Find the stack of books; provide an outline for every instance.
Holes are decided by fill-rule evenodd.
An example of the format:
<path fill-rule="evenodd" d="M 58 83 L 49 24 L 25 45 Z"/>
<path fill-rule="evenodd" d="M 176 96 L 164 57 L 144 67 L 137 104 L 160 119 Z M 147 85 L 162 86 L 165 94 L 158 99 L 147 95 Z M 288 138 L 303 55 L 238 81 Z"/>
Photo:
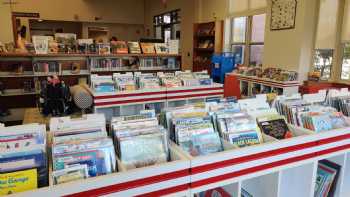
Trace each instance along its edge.
<path fill-rule="evenodd" d="M 117 155 L 125 169 L 133 169 L 167 162 L 169 159 L 169 149 L 167 133 L 163 126 L 158 125 L 158 121 L 153 110 L 153 113 L 141 113 L 141 115 L 125 116 L 112 119 L 111 123 L 112 133 L 116 148 Z"/>
<path fill-rule="evenodd" d="M 130 91 L 135 90 L 137 89 L 136 84 L 134 77 L 132 73 L 128 73 L 122 74 L 118 73 L 114 73 L 113 76 L 113 78 L 115 82 L 117 91 Z"/>
<path fill-rule="evenodd" d="M 334 196 L 339 175 L 341 168 L 341 166 L 335 163 L 328 160 L 320 160 L 318 164 L 317 174 L 315 187 L 315 191 L 314 196 L 317 197 L 330 196 Z"/>
<path fill-rule="evenodd" d="M 0 181 L 0 195 L 5 195 L 38 188 L 39 187 L 43 187 L 48 185 L 48 168 L 46 148 L 46 132 L 45 125 L 33 124 L 27 124 L 29 125 L 24 125 L 8 127 L 4 127 L 0 125 Z"/>
<path fill-rule="evenodd" d="M 101 59 L 95 58 L 91 58 L 89 59 L 89 63 L 91 70 L 91 71 L 95 72 L 102 71 L 118 71 L 122 69 L 122 60 L 119 58 L 107 58 Z"/>
<path fill-rule="evenodd" d="M 337 110 L 342 112 L 345 116 L 350 116 L 350 96 L 341 96 L 339 97 L 333 97 L 328 99 L 328 103 L 333 107 L 337 109 Z"/>
<path fill-rule="evenodd" d="M 181 87 L 182 85 L 182 84 L 181 80 L 176 77 L 175 77 L 174 73 L 160 73 L 158 76 L 160 79 L 162 86 L 169 88 L 174 87 Z"/>
<path fill-rule="evenodd" d="M 160 83 L 160 82 L 159 78 L 152 73 L 146 73 L 140 74 L 142 73 L 137 74 L 135 73 L 136 82 L 139 89 L 157 89 L 161 88 Z"/>
<path fill-rule="evenodd" d="M 218 132 L 216 131 L 212 122 L 211 117 L 206 111 L 206 109 L 202 106 L 189 105 L 189 106 L 180 107 L 167 109 L 165 114 L 167 122 L 170 138 L 172 140 L 181 147 L 181 148 L 192 156 L 196 156 L 205 155 L 217 152 L 223 151 L 223 147 L 221 139 Z"/>
<path fill-rule="evenodd" d="M 210 85 L 214 82 L 206 72 L 199 72 L 195 73 L 187 72 L 177 72 L 176 75 L 182 82 L 182 85 L 185 86 L 195 86 L 206 85 Z"/>
<path fill-rule="evenodd" d="M 100 93 L 111 92 L 115 92 L 115 83 L 112 78 L 112 76 L 107 76 L 91 75 L 91 87 L 95 92 Z"/>
<path fill-rule="evenodd" d="M 217 112 L 216 117 L 218 129 L 224 139 L 235 145 L 239 147 L 243 147 L 262 143 L 262 137 L 261 132 L 256 122 L 256 120 L 245 112 Z"/>
<path fill-rule="evenodd" d="M 107 133 L 105 127 L 105 119 L 103 115 L 99 114 L 91 114 L 79 119 L 71 121 L 69 117 L 57 118 L 52 118 L 50 122 L 50 128 L 53 136 L 52 143 L 53 180 L 54 184 L 59 184 L 82 179 L 90 177 L 94 177 L 111 173 L 116 170 L 116 161 L 113 142 L 111 138 L 107 137 Z"/>

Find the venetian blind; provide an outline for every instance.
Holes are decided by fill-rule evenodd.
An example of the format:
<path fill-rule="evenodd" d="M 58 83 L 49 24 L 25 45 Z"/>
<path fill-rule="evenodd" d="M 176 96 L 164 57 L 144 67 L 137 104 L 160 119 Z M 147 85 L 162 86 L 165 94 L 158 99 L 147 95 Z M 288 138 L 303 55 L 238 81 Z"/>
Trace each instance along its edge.
<path fill-rule="evenodd" d="M 229 13 L 231 14 L 243 12 L 250 11 L 266 7 L 267 5 L 267 0 L 229 0 Z"/>
<path fill-rule="evenodd" d="M 335 47 L 336 39 L 337 19 L 339 3 L 339 0 L 321 0 L 320 3 L 320 7 L 318 21 L 316 37 L 316 44 L 315 48 L 318 49 L 334 49 Z"/>
<path fill-rule="evenodd" d="M 345 42 L 350 42 L 350 0 L 345 0 L 344 13 L 343 19 L 342 34 L 342 41 Z"/>

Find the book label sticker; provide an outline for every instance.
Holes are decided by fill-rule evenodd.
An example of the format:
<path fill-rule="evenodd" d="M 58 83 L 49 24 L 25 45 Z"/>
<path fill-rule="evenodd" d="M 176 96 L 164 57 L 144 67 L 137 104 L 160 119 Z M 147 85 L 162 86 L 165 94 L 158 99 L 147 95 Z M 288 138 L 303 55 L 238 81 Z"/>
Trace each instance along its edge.
<path fill-rule="evenodd" d="M 0 174 L 0 195 L 4 195 L 16 193 L 34 189 L 38 188 L 37 187 L 37 170 L 35 169 L 30 169 L 32 170 L 27 170 L 21 171 L 2 174 Z"/>

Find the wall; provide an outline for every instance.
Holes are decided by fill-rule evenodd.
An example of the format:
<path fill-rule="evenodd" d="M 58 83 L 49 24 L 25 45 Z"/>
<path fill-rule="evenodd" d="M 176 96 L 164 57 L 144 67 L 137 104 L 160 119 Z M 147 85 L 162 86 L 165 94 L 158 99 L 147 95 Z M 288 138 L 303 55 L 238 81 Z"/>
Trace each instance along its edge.
<path fill-rule="evenodd" d="M 144 25 L 144 0 L 66 0 L 16 0 L 11 10 L 9 5 L 7 4 L 0 3 L 0 25 L 1 29 L 0 36 L 0 41 L 6 42 L 13 41 L 11 18 L 11 11 L 18 12 L 29 12 L 40 13 L 40 18 L 47 20 L 69 21 L 96 22 L 94 17 L 102 17 L 98 22 L 108 23 L 129 24 L 133 24 Z"/>
<path fill-rule="evenodd" d="M 13 10 L 19 12 L 39 12 L 42 19 L 51 20 L 76 21 L 75 20 L 87 22 L 94 22 L 96 17 L 101 17 L 101 20 L 98 22 L 116 23 L 143 24 L 144 20 L 144 1 L 142 0 L 70 0 L 16 0 L 17 3 L 13 5 Z"/>
<path fill-rule="evenodd" d="M 278 67 L 291 70 L 298 71 L 301 77 L 300 80 L 304 80 L 306 77 L 306 73 L 310 68 L 312 53 L 314 46 L 314 41 L 317 18 L 316 19 L 317 0 L 298 0 L 297 8 L 296 23 L 295 28 L 290 30 L 270 31 L 270 21 L 271 15 L 270 11 L 267 12 L 267 17 L 265 33 L 264 61 L 263 65 L 266 66 Z M 269 0 L 267 11 L 271 9 L 271 0 Z"/>
<path fill-rule="evenodd" d="M 64 34 L 65 33 L 73 33 L 77 34 L 77 38 L 82 38 L 82 24 L 81 22 L 61 21 L 44 21 L 40 22 L 36 20 L 30 20 L 29 24 L 31 29 L 30 34 L 33 35 L 45 35 L 49 34 L 54 35 L 57 29 L 62 29 Z"/>
<path fill-rule="evenodd" d="M 157 15 L 173 10 L 177 9 L 181 9 L 180 16 L 181 14 L 181 26 L 180 24 L 181 32 L 181 39 L 180 43 L 181 47 L 182 63 L 183 69 L 192 69 L 192 63 L 193 41 L 193 24 L 195 20 L 196 12 L 196 8 L 197 0 L 166 0 L 167 4 L 166 7 L 162 4 L 160 0 L 145 0 L 145 22 L 144 20 L 145 27 L 145 31 L 149 31 L 151 38 L 154 34 L 153 25 L 153 16 Z"/>
<path fill-rule="evenodd" d="M 1 3 L 0 4 L 0 42 L 6 43 L 9 42 L 13 41 L 12 23 L 10 7 L 9 5 L 5 5 Z"/>
<path fill-rule="evenodd" d="M 199 1 L 200 7 L 200 11 L 199 9 L 198 14 L 199 12 L 197 22 L 210 22 L 216 20 L 214 19 L 220 20 L 224 20 L 228 14 L 229 8 L 229 1 L 227 0 L 201 0 Z"/>
<path fill-rule="evenodd" d="M 83 38 L 87 38 L 88 36 L 88 27 L 104 27 L 108 28 L 109 32 L 109 38 L 113 36 L 116 36 L 118 40 L 133 41 L 138 41 L 144 34 L 144 25 L 132 24 L 126 24 L 106 23 L 99 23 L 85 22 L 84 21 L 82 30 Z"/>

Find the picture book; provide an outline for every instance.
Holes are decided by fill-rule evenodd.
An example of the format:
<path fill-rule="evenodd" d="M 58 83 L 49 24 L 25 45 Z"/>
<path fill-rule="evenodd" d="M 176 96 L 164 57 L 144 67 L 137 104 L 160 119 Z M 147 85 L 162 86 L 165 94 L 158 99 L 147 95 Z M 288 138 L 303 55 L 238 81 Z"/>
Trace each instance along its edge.
<path fill-rule="evenodd" d="M 124 41 L 111 41 L 111 47 L 112 53 L 117 54 L 128 54 L 128 46 L 126 42 Z"/>
<path fill-rule="evenodd" d="M 140 46 L 138 42 L 128 42 L 129 53 L 130 52 L 132 54 L 141 54 L 141 51 Z"/>
<path fill-rule="evenodd" d="M 140 43 L 143 55 L 144 54 L 155 54 L 155 48 L 154 43 Z"/>
<path fill-rule="evenodd" d="M 0 174 L 0 195 L 7 195 L 25 191 L 34 189 L 38 188 L 38 174 L 36 169 L 27 169 L 29 170 L 17 171 L 8 173 Z"/>

